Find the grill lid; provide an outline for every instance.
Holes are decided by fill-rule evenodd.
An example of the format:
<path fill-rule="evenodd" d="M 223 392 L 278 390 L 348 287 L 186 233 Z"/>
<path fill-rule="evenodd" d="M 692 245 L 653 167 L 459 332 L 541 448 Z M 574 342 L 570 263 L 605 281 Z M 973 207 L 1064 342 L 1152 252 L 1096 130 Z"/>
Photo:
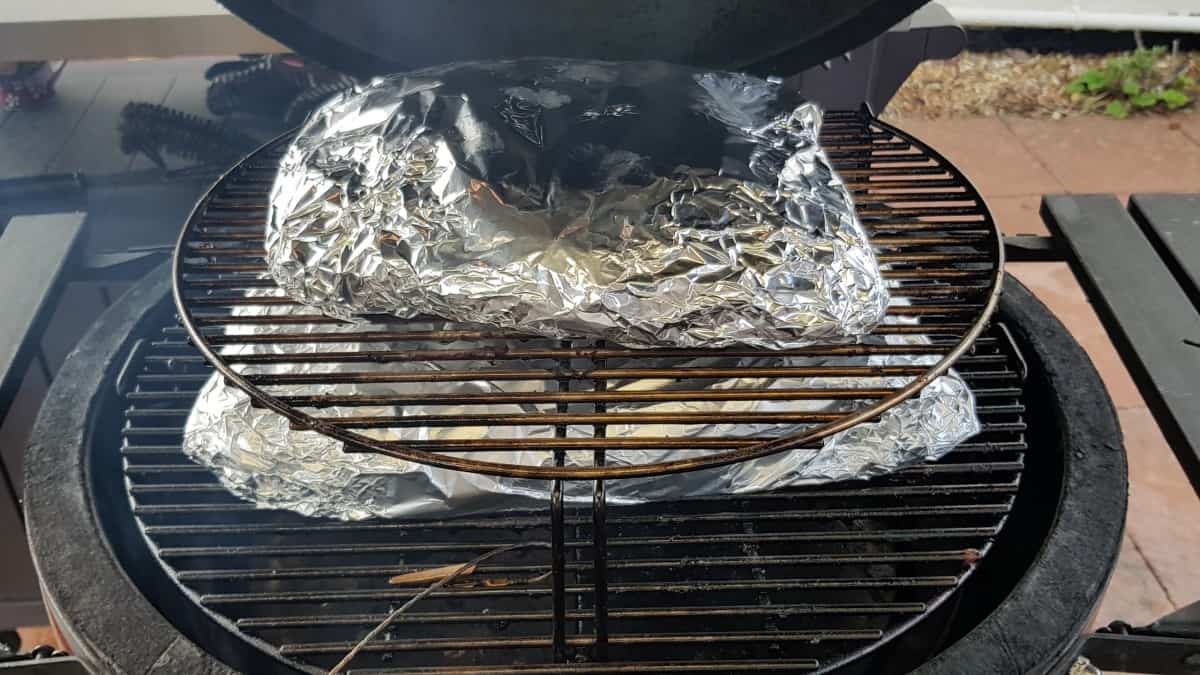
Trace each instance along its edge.
<path fill-rule="evenodd" d="M 641 0 L 554 0 L 503 0 L 499 1 L 449 0 L 398 3 L 391 0 L 365 0 L 353 3 L 316 3 L 305 0 L 220 0 L 232 12 L 300 54 L 356 76 L 372 76 L 456 61 L 545 56 L 615 60 L 663 60 L 697 66 L 771 73 L 779 62 L 797 72 L 850 50 L 870 40 L 925 4 L 925 0 L 694 0 L 648 3 Z"/>

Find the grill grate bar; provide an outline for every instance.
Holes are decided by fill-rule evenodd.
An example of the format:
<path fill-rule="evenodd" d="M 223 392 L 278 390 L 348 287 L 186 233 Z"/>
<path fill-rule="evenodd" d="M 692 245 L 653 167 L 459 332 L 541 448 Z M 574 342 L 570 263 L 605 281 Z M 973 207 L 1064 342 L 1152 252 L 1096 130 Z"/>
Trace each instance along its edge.
<path fill-rule="evenodd" d="M 273 279 L 260 277 L 208 278 L 198 278 L 185 274 L 182 279 L 185 286 L 199 288 L 232 288 L 236 289 L 259 288 L 277 288 L 277 284 Z"/>
<path fill-rule="evenodd" d="M 1026 444 L 1017 441 L 981 442 L 961 444 L 950 459 L 976 453 L 1006 453 L 1023 452 Z M 187 457 L 183 454 L 178 446 L 148 445 L 129 445 L 121 448 L 121 454 L 131 462 L 131 466 L 137 465 L 141 458 L 171 455 L 186 461 Z M 192 491 L 204 491 L 225 492 L 224 488 L 216 484 L 160 483 L 142 485 L 134 483 L 130 487 L 131 491 L 138 493 L 147 493 L 191 490 Z"/>
<path fill-rule="evenodd" d="M 171 335 L 178 335 L 182 333 L 182 329 L 176 326 L 164 328 L 165 337 L 160 340 L 155 340 L 150 344 L 156 349 L 178 351 L 187 350 L 191 352 L 188 356 L 194 356 L 206 364 L 202 357 L 194 353 L 194 349 L 187 341 L 172 338 Z M 996 345 L 995 338 L 983 337 L 977 339 L 973 347 L 974 350 L 993 349 Z M 913 348 L 951 348 L 954 344 L 949 344 L 943 339 L 932 338 L 928 345 L 914 345 Z M 179 363 L 189 362 L 185 360 Z M 371 332 L 366 335 L 373 335 Z"/>
<path fill-rule="evenodd" d="M 930 482 L 917 485 L 877 486 L 861 489 L 811 490 L 803 493 L 781 494 L 750 494 L 736 496 L 737 501 L 764 499 L 789 499 L 818 498 L 843 499 L 961 495 L 1014 494 L 1020 485 L 1016 477 L 1007 480 L 985 483 L 938 483 Z M 133 512 L 140 517 L 162 515 L 222 512 L 238 513 L 261 512 L 255 505 L 244 502 L 224 504 L 192 503 L 178 504 L 136 505 Z"/>
<path fill-rule="evenodd" d="M 690 401 L 773 400 L 827 400 L 843 398 L 858 399 L 881 398 L 894 392 L 894 389 L 876 389 L 865 388 L 839 391 L 827 389 L 793 389 L 645 392 L 606 391 L 558 392 L 518 392 L 482 395 L 441 395 L 435 394 L 402 396 L 358 395 L 331 395 L 279 397 L 291 406 L 317 408 L 367 406 L 445 405 L 520 403 L 545 403 L 566 402 L 570 403 Z M 976 392 L 976 397 L 1004 396 L 1011 390 L 997 389 L 994 394 L 987 391 Z"/>
<path fill-rule="evenodd" d="M 624 437 L 620 438 L 548 438 L 490 439 L 486 441 L 463 440 L 407 441 L 417 447 L 437 447 L 447 452 L 456 451 L 465 452 L 513 447 L 524 447 L 530 449 L 556 449 L 633 448 L 637 449 L 654 448 L 665 448 L 702 450 L 735 447 L 747 447 L 754 443 L 772 439 L 762 437 L 740 438 L 700 439 L 673 437 Z M 127 437 L 183 436 L 184 427 L 129 427 L 124 432 Z M 181 471 L 189 468 L 194 471 L 205 472 L 206 468 L 200 466 L 182 467 L 178 465 L 130 465 L 127 470 L 138 472 L 160 472 Z M 1024 431 L 1025 427 L 1021 420 L 1007 422 L 985 421 L 981 424 L 983 433 L 999 431 Z M 1000 407 L 1000 412 L 1020 412 L 1017 407 Z M 806 447 L 821 447 L 817 443 Z M 928 465 L 923 468 L 931 468 L 939 465 Z"/>
<path fill-rule="evenodd" d="M 177 575 L 180 580 L 192 582 L 242 581 L 355 577 L 383 578 L 416 570 L 405 566 L 357 566 L 353 567 L 317 567 L 297 569 L 251 569 L 183 570 Z M 927 562 L 968 562 L 980 555 L 977 549 L 968 548 L 955 550 L 911 551 L 892 553 L 858 553 L 756 556 L 754 565 L 763 567 L 784 566 L 847 564 L 885 564 Z M 675 570 L 695 568 L 744 567 L 747 561 L 741 557 L 717 557 L 681 560 L 675 559 L 623 559 L 608 561 L 609 571 L 662 569 Z M 526 573 L 544 570 L 544 566 L 526 565 L 492 565 L 478 568 L 478 573 Z M 567 564 L 567 569 L 580 572 L 591 568 L 589 562 L 572 562 Z M 720 611 L 720 607 L 706 607 L 705 610 Z"/>
<path fill-rule="evenodd" d="M 319 408 L 387 405 L 392 406 L 415 405 L 446 405 L 520 403 L 602 403 L 625 402 L 698 401 L 872 399 L 894 394 L 895 389 L 872 389 L 836 390 L 816 388 L 811 389 L 676 391 L 662 392 L 611 391 L 537 392 L 517 392 L 482 395 L 466 394 L 433 394 L 401 396 L 349 395 L 325 395 L 302 397 L 280 397 L 292 406 Z"/>
<path fill-rule="evenodd" d="M 229 315 L 222 313 L 209 313 L 205 314 L 192 314 L 191 319 L 194 325 L 208 327 L 246 325 L 327 325 L 342 326 L 347 325 L 348 321 L 320 314 L 297 314 Z M 982 306 L 977 304 L 964 303 L 960 305 L 919 305 L 927 310 L 943 313 L 958 313 L 960 308 L 970 313 L 976 313 Z M 969 258 L 972 254 L 938 253 L 936 254 L 923 254 L 919 257 L 940 260 L 959 260 Z M 889 316 L 884 318 L 907 316 L 914 310 L 915 305 L 898 305 L 888 308 Z M 529 335 L 511 332 L 506 334 L 498 334 L 491 337 L 525 340 L 532 339 Z M 386 315 L 364 316 L 364 318 L 387 321 L 391 318 Z M 881 253 L 876 256 L 885 262 L 892 254 Z M 693 350 L 693 356 L 705 355 L 705 350 Z M 225 337 L 237 339 L 251 336 L 235 335 L 226 335 Z M 343 340 L 348 333 L 328 333 L 342 336 Z M 764 351 L 760 355 L 765 356 L 771 353 Z M 414 339 L 408 336 L 409 341 Z"/>
<path fill-rule="evenodd" d="M 980 270 L 976 270 L 952 268 L 922 268 L 918 269 L 889 269 L 882 272 L 883 278 L 891 280 L 908 280 L 912 279 L 921 280 L 968 279 L 986 280 L 987 274 Z"/>
<path fill-rule="evenodd" d="M 213 478 L 203 478 L 203 482 L 189 482 L 185 480 L 165 483 L 158 479 L 165 477 L 173 478 L 178 474 L 193 474 L 201 477 L 203 472 L 191 470 L 189 464 L 137 464 L 137 459 L 143 456 L 157 456 L 163 454 L 152 449 L 149 453 L 123 453 L 130 462 L 129 470 L 131 481 L 130 490 L 135 495 L 169 495 L 175 492 L 206 492 L 217 495 L 227 491 Z M 923 476 L 934 473 L 1001 473 L 1015 470 L 1016 465 L 1014 461 L 951 461 L 933 468 L 917 465 L 901 468 L 894 473 L 903 476 L 917 472 Z M 1014 450 L 1015 443 L 981 443 L 978 452 L 1020 454 L 1020 450 Z M 960 451 L 959 460 L 972 451 L 968 449 Z M 156 479 L 151 483 L 136 483 L 147 478 Z"/>
<path fill-rule="evenodd" d="M 233 295 L 214 295 L 210 290 L 203 294 L 187 294 L 187 301 L 194 306 L 228 307 L 241 306 L 293 306 L 301 304 L 285 295 L 257 295 L 253 296 Z M 892 298 L 940 298 L 944 297 L 961 298 L 976 296 L 989 290 L 987 286 L 978 285 L 958 286 L 935 285 L 899 287 L 891 289 Z M 887 245 L 887 237 L 876 237 L 874 241 L 881 245 Z M 273 281 L 264 280 L 263 287 L 271 285 Z M 818 350 L 829 347 L 823 345 L 811 349 Z M 904 345 L 891 345 L 899 347 Z"/>
<path fill-rule="evenodd" d="M 822 578 L 737 580 L 733 581 L 691 581 L 679 583 L 622 583 L 609 585 L 609 593 L 613 595 L 644 593 L 683 593 L 768 590 L 781 591 L 807 590 L 952 588 L 958 584 L 958 576 L 928 576 L 924 577 L 853 578 L 826 579 Z M 324 606 L 345 602 L 406 600 L 416 595 L 421 590 L 393 588 L 377 590 L 348 590 L 276 593 L 232 593 L 201 595 L 200 600 L 205 606 L 310 603 Z M 517 588 L 508 587 L 488 588 L 467 587 L 435 591 L 426 596 L 430 598 L 452 598 L 549 595 L 553 590 L 548 586 L 524 586 Z M 573 595 L 591 593 L 591 585 L 570 585 L 565 587 L 565 593 Z"/>
<path fill-rule="evenodd" d="M 939 201 L 960 202 L 978 204 L 977 198 L 967 191 L 957 179 L 929 179 L 920 174 L 913 174 L 913 178 L 907 178 L 888 180 L 848 181 L 847 186 L 863 205 L 912 201 L 913 196 L 931 195 L 930 202 Z M 270 196 L 264 185 L 264 190 L 243 191 L 238 197 L 239 201 L 230 201 L 227 197 L 215 197 L 209 200 L 209 211 L 223 209 L 232 211 L 263 210 L 262 201 Z M 894 161 L 903 161 L 899 158 L 912 156 L 892 154 Z"/>
<path fill-rule="evenodd" d="M 554 355 L 555 350 L 516 350 L 491 354 L 475 350 L 430 350 L 415 352 L 397 352 L 386 350 L 355 352 L 334 352 L 318 355 L 306 354 L 284 355 L 239 355 L 231 358 L 231 362 L 241 365 L 268 365 L 282 363 L 376 363 L 481 360 L 490 362 L 531 358 L 548 360 L 554 358 L 576 358 L 565 354 Z M 826 356 L 835 357 L 870 355 L 944 355 L 947 350 L 936 345 L 873 345 L 841 350 L 829 350 Z M 148 358 L 148 364 L 165 366 L 168 370 L 177 365 L 193 366 L 206 371 L 213 370 L 200 356 L 154 355 Z M 1004 363 L 1006 357 L 1001 354 L 963 356 L 956 364 L 960 367 L 989 363 Z M 628 358 L 681 359 L 696 358 L 695 354 L 678 354 L 665 351 L 661 353 L 633 354 Z M 753 358 L 739 352 L 715 352 L 709 356 L 724 358 Z M 567 366 L 562 372 L 568 374 L 584 372 Z M 538 354 L 528 358 L 526 354 Z M 600 372 L 611 372 L 602 368 Z M 600 356 L 597 360 L 610 357 Z"/>
<path fill-rule="evenodd" d="M 438 349 L 434 350 L 408 351 L 378 350 L 347 352 L 231 355 L 229 362 L 240 365 L 266 365 L 296 363 L 393 363 L 439 361 L 475 361 L 540 360 L 582 358 L 551 349 L 475 350 Z M 938 355 L 947 353 L 948 349 L 935 345 L 863 345 L 840 349 L 827 349 L 824 354 L 818 353 L 778 354 L 779 357 L 798 356 L 824 356 L 835 357 L 877 355 Z M 178 365 L 194 366 L 207 371 L 213 370 L 201 357 L 193 355 L 151 355 L 146 362 L 156 365 L 164 365 L 168 368 Z M 666 350 L 648 351 L 643 354 L 633 353 L 626 356 L 631 359 L 651 358 L 656 359 L 695 359 L 696 353 L 686 354 Z M 1005 356 L 997 355 L 964 356 L 959 361 L 963 366 L 987 362 L 1004 363 Z M 722 352 L 705 355 L 720 358 L 752 358 L 756 356 L 738 351 Z M 600 355 L 596 359 L 613 358 L 609 355 Z"/>
<path fill-rule="evenodd" d="M 974 199 L 970 194 L 957 180 L 952 178 L 932 179 L 924 177 L 914 180 L 879 180 L 853 183 L 851 191 L 853 196 L 857 199 L 861 196 L 883 200 L 892 195 L 927 194 L 952 194 L 963 195 L 965 199 Z M 886 159 L 894 163 L 898 159 L 894 156 Z"/>
<path fill-rule="evenodd" d="M 609 548 L 648 546 L 696 546 L 782 542 L 912 542 L 979 537 L 988 538 L 996 534 L 998 526 L 983 527 L 950 527 L 935 529 L 888 529 L 845 531 L 802 531 L 743 534 L 712 534 L 700 536 L 678 535 L 674 536 L 613 538 L 608 541 Z M 163 559 L 194 558 L 230 558 L 262 556 L 311 556 L 357 554 L 391 554 L 395 553 L 483 551 L 496 547 L 490 542 L 449 542 L 434 544 L 349 544 L 343 545 L 219 546 L 163 547 L 158 553 Z M 590 548 L 590 540 L 564 540 L 564 548 Z"/>
<path fill-rule="evenodd" d="M 812 389 L 791 389 L 651 392 L 623 391 L 565 392 L 515 392 L 500 394 L 423 394 L 403 396 L 375 395 L 323 395 L 307 397 L 280 397 L 295 407 L 319 408 L 340 407 L 428 405 L 493 405 L 503 403 L 596 403 L 629 402 L 693 401 L 782 400 L 827 400 L 848 399 L 852 400 L 880 398 L 893 393 L 895 389 L 877 389 L 833 390 L 816 388 Z M 147 409 L 130 409 L 130 415 L 163 416 L 187 416 L 191 411 L 187 409 Z"/>
<path fill-rule="evenodd" d="M 644 358 L 664 359 L 671 358 L 696 358 L 695 350 L 665 349 L 576 348 L 572 349 L 548 348 L 489 348 L 475 349 L 375 350 L 371 351 L 280 354 L 230 355 L 229 362 L 244 364 L 322 362 L 381 362 L 476 360 L 492 361 L 505 360 Z M 772 357 L 817 356 L 854 356 L 900 354 L 945 354 L 951 349 L 951 345 L 939 344 L 923 345 L 858 344 L 854 345 L 833 345 L 772 351 Z M 750 358 L 763 356 L 761 351 L 738 349 L 708 350 L 704 356 Z M 970 364 L 984 358 L 1003 361 L 1003 355 L 969 356 L 961 357 L 958 363 Z M 200 355 L 191 355 L 186 362 L 210 367 Z M 169 360 L 182 363 L 179 357 L 150 357 L 150 363 Z"/>
<path fill-rule="evenodd" d="M 463 397 L 430 395 L 418 398 L 383 396 L 336 396 L 305 398 L 295 398 L 292 402 L 299 407 L 318 409 L 332 408 L 351 409 L 356 407 L 381 405 L 398 406 L 417 404 L 426 406 L 449 405 L 488 405 L 501 402 L 579 404 L 595 402 L 720 401 L 755 400 L 790 401 L 827 401 L 873 399 L 895 390 L 827 390 L 781 390 L 729 390 L 730 394 L 722 395 L 683 391 L 661 396 L 635 396 L 638 392 L 609 397 L 603 389 L 596 396 L 588 392 L 569 392 L 582 395 L 556 397 L 554 392 L 538 395 L 496 398 L 492 401 L 484 401 L 472 394 Z M 605 447 L 636 447 L 721 448 L 747 445 L 756 440 L 761 441 L 771 437 L 727 437 L 715 438 L 647 437 L 617 437 L 606 439 L 524 439 L 535 445 L 571 448 L 591 448 L 593 443 L 612 444 Z M 129 407 L 125 414 L 131 418 L 186 418 L 192 411 L 180 408 L 149 408 Z M 1015 403 L 978 405 L 982 415 L 1018 414 L 1024 411 L 1023 405 Z M 425 441 L 413 441 L 417 446 L 471 449 L 471 439 L 444 439 Z M 173 394 L 161 397 L 164 403 L 171 398 L 187 398 L 184 394 L 196 395 L 195 389 L 184 392 L 158 392 L 151 390 L 140 391 L 138 397 L 129 397 L 133 402 L 154 400 L 156 393 Z M 139 425 L 130 428 L 131 435 L 182 433 L 182 427 L 172 426 L 145 427 Z M 984 382 L 1016 378 L 996 371 L 978 371 L 966 380 Z M 1007 399 L 1006 393 L 1012 387 L 994 387 L 976 393 L 977 399 Z M 490 448 L 501 447 L 517 439 L 490 439 L 478 441 Z M 563 418 L 551 413 L 546 413 L 554 418 L 542 424 L 554 424 Z M 620 421 L 621 417 L 611 414 L 603 419 Z M 819 447 L 819 443 L 814 442 L 803 447 Z M 764 393 L 760 398 L 752 395 L 757 391 Z"/>
<path fill-rule="evenodd" d="M 611 635 L 608 640 L 614 645 L 688 644 L 718 642 L 778 642 L 801 641 L 876 640 L 883 636 L 879 630 L 827 630 L 820 631 L 737 632 L 687 634 Z M 373 642 L 365 646 L 363 651 L 429 651 L 545 648 L 553 644 L 549 638 L 456 639 L 436 638 L 423 640 L 394 640 Z M 327 643 L 287 644 L 280 647 L 280 653 L 286 655 L 343 654 L 355 645 L 352 641 Z M 572 636 L 566 639 L 566 644 L 575 648 L 594 645 L 594 637 Z"/>
<path fill-rule="evenodd" d="M 346 324 L 343 320 L 319 314 L 302 314 L 280 315 L 276 314 L 254 315 L 192 314 L 192 320 L 196 326 L 271 325 L 335 325 Z M 932 314 L 976 314 L 983 306 L 976 303 L 958 303 L 949 305 L 896 305 L 889 308 L 888 313 L 892 317 Z M 979 259 L 974 254 L 960 253 L 934 253 L 911 256 L 933 261 L 946 260 L 962 260 Z M 876 256 L 883 262 L 887 262 L 895 254 L 881 253 Z M 525 335 L 513 334 L 514 337 L 529 338 Z M 257 304 L 296 304 L 294 303 L 261 303 Z M 693 350 L 693 356 L 698 355 L 698 350 Z"/>
<path fill-rule="evenodd" d="M 888 230 L 920 225 L 919 230 L 937 230 L 958 231 L 964 229 L 982 229 L 987 232 L 988 222 L 983 216 L 963 214 L 945 214 L 939 211 L 937 215 L 917 216 L 911 213 L 899 214 L 889 212 L 885 214 L 868 216 L 863 222 L 868 231 Z M 263 225 L 263 217 L 215 221 L 208 220 L 196 231 L 202 234 L 226 236 L 254 228 L 246 234 L 259 237 L 258 231 Z M 203 285 L 207 280 L 203 272 L 190 271 L 184 273 L 183 280 L 188 285 Z M 255 280 L 264 280 L 260 277 L 250 276 L 244 278 Z M 893 184 L 902 187 L 906 184 L 898 182 Z M 249 237 L 235 241 L 249 241 Z"/>
<path fill-rule="evenodd" d="M 876 256 L 880 262 L 899 265 L 946 261 L 953 262 L 988 262 L 994 257 L 990 252 L 965 252 L 937 253 L 883 253 Z M 264 273 L 268 270 L 265 262 L 209 262 L 189 256 L 180 261 L 182 267 L 193 272 L 200 270 L 211 272 L 247 272 Z M 911 209 L 905 214 L 914 217 L 921 216 L 944 215 L 960 212 L 966 213 L 975 210 L 971 208 Z M 974 270 L 974 275 L 984 279 L 990 278 L 995 274 L 993 269 Z M 888 270 L 882 272 L 883 279 L 897 278 Z M 861 214 L 866 218 L 871 217 L 872 212 Z"/>
<path fill-rule="evenodd" d="M 712 412 L 686 413 L 526 413 L 515 415 L 489 414 L 472 415 L 468 414 L 439 415 L 314 417 L 323 423 L 349 429 L 378 429 L 428 427 L 479 427 L 617 424 L 634 425 L 638 424 L 683 425 L 710 423 L 755 424 L 808 424 L 833 421 L 841 418 L 843 413 L 797 411 L 793 412 L 738 413 Z M 1008 406 L 991 412 L 1018 413 L 1022 408 Z M 854 395 L 843 398 L 859 398 Z"/>
<path fill-rule="evenodd" d="M 372 371 L 354 372 L 282 374 L 247 374 L 246 379 L 253 384 L 263 386 L 313 384 L 346 384 L 473 381 L 484 380 L 505 381 L 579 379 L 665 379 L 669 380 L 690 379 L 719 379 L 749 377 L 791 378 L 795 377 L 915 377 L 924 373 L 926 368 L 919 366 L 862 366 L 741 367 L 626 368 L 586 369 L 565 368 L 516 370 L 442 370 L 427 372 L 378 372 Z M 190 375 L 178 375 L 184 378 L 194 377 Z"/>
<path fill-rule="evenodd" d="M 856 203 L 868 207 L 883 207 L 912 208 L 918 205 L 928 207 L 935 205 L 941 205 L 957 208 L 978 207 L 979 202 L 975 197 L 961 188 L 932 190 L 911 188 L 895 188 L 885 191 L 867 189 L 855 191 Z"/>
<path fill-rule="evenodd" d="M 456 675 L 531 675 L 568 673 L 574 675 L 607 675 L 669 673 L 723 673 L 746 672 L 779 672 L 790 673 L 815 670 L 820 667 L 820 661 L 813 659 L 771 659 L 767 660 L 737 661 L 677 662 L 577 663 L 555 664 L 551 666 L 534 665 L 482 667 L 466 667 L 456 666 L 445 668 L 438 667 L 406 669 L 407 674 L 415 675 L 449 673 Z M 356 675 L 380 675 L 394 673 L 394 669 L 356 669 L 352 672 Z"/>
<path fill-rule="evenodd" d="M 631 425 L 639 424 L 686 425 L 704 423 L 760 423 L 793 424 L 829 422 L 842 418 L 843 413 L 790 412 L 770 413 L 617 413 L 595 414 L 549 413 L 523 413 L 515 415 L 488 414 L 472 415 L 465 414 L 358 417 L 314 417 L 326 424 L 348 429 L 378 429 L 426 427 L 431 428 L 453 427 L 457 428 L 558 425 L 590 425 L 606 423 Z"/>
<path fill-rule="evenodd" d="M 890 614 L 919 614 L 928 608 L 924 603 L 879 603 L 874 604 L 791 604 L 768 606 L 751 605 L 708 607 L 671 607 L 636 609 L 610 609 L 608 615 L 610 619 L 643 619 L 703 616 L 763 616 Z M 238 626 L 249 629 L 307 628 L 342 625 L 357 626 L 374 626 L 384 619 L 383 614 L 348 614 L 344 615 L 324 615 L 244 618 L 237 621 Z M 479 613 L 424 613 L 401 614 L 394 623 L 466 623 L 480 621 Z M 551 612 L 489 612 L 487 618 L 491 621 L 548 621 L 551 617 Z M 567 620 L 586 621 L 592 618 L 591 612 L 572 610 L 567 612 Z"/>
<path fill-rule="evenodd" d="M 235 232 L 231 233 L 214 233 L 194 238 L 188 242 L 189 259 L 201 258 L 239 257 L 259 260 L 263 254 L 262 243 L 265 239 L 260 235 Z M 872 244 L 877 247 L 923 248 L 927 247 L 956 246 L 987 241 L 991 235 L 986 229 L 977 229 L 963 233 L 905 237 L 887 236 L 872 238 Z M 942 193 L 905 193 L 886 198 L 889 204 L 905 203 L 923 205 L 905 207 L 910 209 L 921 208 L 928 203 L 963 202 L 963 198 L 957 195 Z M 219 245 L 231 243 L 242 244 L 258 243 L 258 246 L 239 246 Z M 939 208 L 939 214 L 945 214 L 945 205 Z M 866 217 L 871 217 L 869 210 Z"/>
<path fill-rule="evenodd" d="M 461 340 L 529 340 L 529 336 L 523 334 L 468 330 L 448 331 L 429 331 L 425 332 L 378 330 L 374 331 L 257 334 L 239 335 L 210 335 L 205 338 L 211 345 L 264 344 L 303 344 L 356 342 L 361 343 L 442 341 L 447 342 Z M 979 272 L 959 270 L 925 270 L 890 270 L 887 275 L 917 278 L 928 277 L 939 277 L 944 274 L 949 278 L 960 278 L 981 276 Z M 932 335 L 944 330 L 959 331 L 970 324 L 949 324 L 943 325 L 928 323 L 915 326 L 879 326 L 874 334 L 889 334 L 899 329 L 925 328 Z M 179 329 L 170 333 L 175 335 L 183 330 Z M 205 328 L 215 328 L 214 324 Z"/>
<path fill-rule="evenodd" d="M 997 504 L 961 504 L 926 507 L 857 508 L 788 510 L 749 514 L 738 512 L 725 512 L 673 515 L 613 516 L 608 521 L 610 525 L 655 524 L 681 524 L 693 522 L 740 522 L 744 521 L 848 519 L 863 518 L 895 518 L 990 514 L 1003 514 L 1008 512 L 1010 504 L 1006 502 Z M 462 530 L 487 529 L 541 528 L 547 524 L 544 517 L 528 516 L 524 517 L 503 517 L 475 520 L 420 521 L 416 523 L 371 522 L 367 523 L 337 523 L 302 525 L 261 524 L 257 525 L 203 525 L 147 526 L 147 533 L 157 536 L 202 535 L 220 534 L 231 535 L 366 531 L 396 531 L 400 532 L 436 529 Z M 574 516 L 564 518 L 567 526 L 591 525 L 591 517 Z"/>

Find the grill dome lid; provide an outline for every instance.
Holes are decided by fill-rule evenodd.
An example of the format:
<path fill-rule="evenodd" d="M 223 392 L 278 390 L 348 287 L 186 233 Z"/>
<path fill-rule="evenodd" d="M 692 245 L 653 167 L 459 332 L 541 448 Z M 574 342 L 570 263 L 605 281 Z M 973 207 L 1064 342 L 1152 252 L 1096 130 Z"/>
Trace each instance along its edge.
<path fill-rule="evenodd" d="M 363 0 L 352 3 L 321 3 L 308 0 L 220 0 L 232 12 L 300 54 L 355 76 L 370 76 L 456 61 L 544 56 L 616 60 L 662 60 L 696 66 L 770 74 L 788 74 L 831 59 L 870 40 L 919 8 L 926 0 L 673 0 L 651 3 L 640 0 L 492 0 L 484 3 L 476 0 Z"/>

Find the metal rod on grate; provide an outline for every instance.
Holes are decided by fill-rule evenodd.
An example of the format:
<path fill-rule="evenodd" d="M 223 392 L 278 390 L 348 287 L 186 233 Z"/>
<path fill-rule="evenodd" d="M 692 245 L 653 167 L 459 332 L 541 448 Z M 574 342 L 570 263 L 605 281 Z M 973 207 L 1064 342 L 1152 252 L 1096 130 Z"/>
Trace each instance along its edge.
<path fill-rule="evenodd" d="M 565 575 L 566 571 L 565 556 L 565 525 L 562 480 L 554 480 L 552 484 L 551 497 L 552 565 L 552 644 L 555 662 L 567 662 Z M 555 467 L 564 467 L 566 457 L 565 449 L 559 448 L 554 450 Z M 567 426 L 560 424 L 555 427 L 556 438 L 566 438 Z M 570 378 L 557 380 L 559 391 L 568 391 L 570 386 Z M 568 404 L 560 401 L 556 406 L 560 415 L 567 412 Z M 570 361 L 565 359 L 559 362 L 561 367 L 565 370 L 569 369 Z M 560 345 L 569 350 L 571 341 L 563 341 Z"/>
<path fill-rule="evenodd" d="M 607 522 L 605 480 L 596 480 L 594 484 L 592 513 L 593 519 L 592 535 L 593 543 L 593 584 L 594 628 L 595 642 L 593 648 L 593 658 L 598 661 L 606 661 L 608 657 L 607 584 Z M 596 466 L 604 466 L 606 461 L 606 450 L 601 447 L 594 450 L 594 462 Z M 606 437 L 606 425 L 602 423 L 594 426 L 594 438 L 602 438 Z M 607 389 L 607 382 L 602 379 L 593 379 L 594 391 L 603 392 Z M 595 412 L 599 415 L 607 413 L 607 403 L 598 400 L 594 405 Z M 603 368 L 607 365 L 603 359 L 596 359 L 597 367 Z M 596 344 L 601 349 L 605 348 L 605 343 L 601 341 Z"/>
<path fill-rule="evenodd" d="M 552 484 L 551 497 L 551 546 L 552 624 L 552 643 L 555 662 L 567 662 L 565 588 L 565 555 L 563 497 L 563 480 L 554 480 Z M 555 466 L 562 466 L 565 459 L 565 452 L 558 449 L 555 453 Z"/>

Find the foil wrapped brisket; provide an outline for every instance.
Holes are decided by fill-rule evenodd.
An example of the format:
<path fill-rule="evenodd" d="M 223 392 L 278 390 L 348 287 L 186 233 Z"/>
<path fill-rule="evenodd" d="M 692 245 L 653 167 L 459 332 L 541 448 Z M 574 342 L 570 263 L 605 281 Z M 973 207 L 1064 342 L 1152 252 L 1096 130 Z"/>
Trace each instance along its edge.
<path fill-rule="evenodd" d="M 847 190 L 819 145 L 821 112 L 770 81 L 733 73 L 699 71 L 661 63 L 611 63 L 535 59 L 496 63 L 470 63 L 384 78 L 333 98 L 314 112 L 288 148 L 271 193 L 267 245 L 270 273 L 289 295 L 332 316 L 347 318 L 366 314 L 431 315 L 553 337 L 597 337 L 627 346 L 718 347 L 736 345 L 777 348 L 856 339 L 882 320 L 889 296 Z"/>

